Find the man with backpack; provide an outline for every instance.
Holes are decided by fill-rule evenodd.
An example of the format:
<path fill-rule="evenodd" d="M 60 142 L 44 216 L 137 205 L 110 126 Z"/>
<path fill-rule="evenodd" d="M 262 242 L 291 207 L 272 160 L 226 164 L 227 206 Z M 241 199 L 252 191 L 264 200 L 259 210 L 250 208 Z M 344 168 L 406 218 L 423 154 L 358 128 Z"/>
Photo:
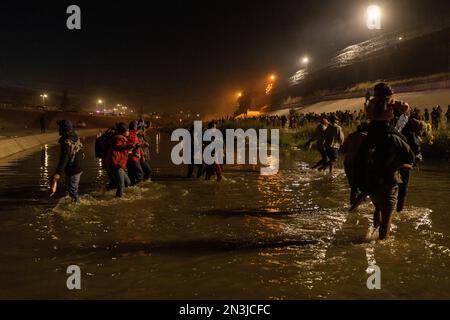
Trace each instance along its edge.
<path fill-rule="evenodd" d="M 75 131 L 71 122 L 67 120 L 58 121 L 60 138 L 59 143 L 61 147 L 59 162 L 55 173 L 53 177 L 54 181 L 59 181 L 62 175 L 66 174 L 66 187 L 68 194 L 74 203 L 80 203 L 80 198 L 78 192 L 80 178 L 83 171 L 83 163 L 85 156 L 83 149 L 83 145 Z"/>
<path fill-rule="evenodd" d="M 129 130 L 127 126 L 123 123 L 118 123 L 116 126 L 116 135 L 112 138 L 111 142 L 111 146 L 108 151 L 106 159 L 106 166 L 109 167 L 113 174 L 117 189 L 116 197 L 122 197 L 124 192 L 125 188 L 130 186 L 131 182 L 128 176 L 126 171 L 129 153 L 136 146 L 129 142 L 128 138 L 129 134 Z"/>
<path fill-rule="evenodd" d="M 369 195 L 375 207 L 374 218 L 374 227 L 379 228 L 379 239 L 384 240 L 389 236 L 392 214 L 397 205 L 399 189 L 399 185 L 402 181 L 399 170 L 412 170 L 415 159 L 415 155 L 404 137 L 394 129 L 392 121 L 396 114 L 407 114 L 410 108 L 407 103 L 393 99 L 393 91 L 385 82 L 375 85 L 375 98 L 370 101 L 366 109 L 367 116 L 370 121 L 368 135 L 360 149 L 357 159 L 359 166 L 357 177 L 357 184 L 362 193 L 355 202 L 351 210 L 356 209 L 359 204 Z"/>

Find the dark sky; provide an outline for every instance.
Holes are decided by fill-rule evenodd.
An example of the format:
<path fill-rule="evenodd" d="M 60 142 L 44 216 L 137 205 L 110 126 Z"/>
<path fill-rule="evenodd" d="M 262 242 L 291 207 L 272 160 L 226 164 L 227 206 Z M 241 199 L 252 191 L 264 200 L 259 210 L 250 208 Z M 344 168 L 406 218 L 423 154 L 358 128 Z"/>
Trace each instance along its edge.
<path fill-rule="evenodd" d="M 268 1 L 247 0 L 207 1 L 192 0 L 176 1 L 130 1 L 51 2 L 39 1 L 1 2 L 0 7 L 0 86 L 18 86 L 52 92 L 60 92 L 65 89 L 84 98 L 85 103 L 94 105 L 97 97 L 105 98 L 108 104 L 126 103 L 136 107 L 143 105 L 147 111 L 174 111 L 181 108 L 208 115 L 216 113 L 231 113 L 237 92 L 253 86 L 263 86 L 268 75 L 273 73 L 286 78 L 298 69 L 300 57 L 307 53 L 313 61 L 319 61 L 337 50 L 355 42 L 367 39 L 371 36 L 365 26 L 365 11 L 369 3 L 382 5 L 385 30 L 394 30 L 418 21 L 427 21 L 439 19 L 449 13 L 449 1 L 433 0 L 340 0 L 290 1 L 286 0 Z M 71 4 L 78 4 L 82 11 L 82 31 L 70 31 L 66 29 L 66 7 Z"/>

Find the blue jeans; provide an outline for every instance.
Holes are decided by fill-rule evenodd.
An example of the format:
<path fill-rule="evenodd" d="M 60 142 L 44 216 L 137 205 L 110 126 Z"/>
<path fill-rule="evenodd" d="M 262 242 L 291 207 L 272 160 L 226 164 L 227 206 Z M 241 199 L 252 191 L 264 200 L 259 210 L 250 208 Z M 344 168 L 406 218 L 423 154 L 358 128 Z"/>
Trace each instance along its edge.
<path fill-rule="evenodd" d="M 124 192 L 125 188 L 130 186 L 131 182 L 126 172 L 121 168 L 114 168 L 115 182 L 117 183 L 117 187 L 116 196 L 118 197 L 122 197 Z"/>
<path fill-rule="evenodd" d="M 142 182 L 144 177 L 144 173 L 140 161 L 135 161 L 129 160 L 127 163 L 128 174 L 132 184 L 133 186 Z"/>
<path fill-rule="evenodd" d="M 73 202 L 78 203 L 80 202 L 80 198 L 78 192 L 79 184 L 82 173 L 81 173 L 65 177 L 67 178 L 67 191 L 70 197 L 72 198 Z"/>

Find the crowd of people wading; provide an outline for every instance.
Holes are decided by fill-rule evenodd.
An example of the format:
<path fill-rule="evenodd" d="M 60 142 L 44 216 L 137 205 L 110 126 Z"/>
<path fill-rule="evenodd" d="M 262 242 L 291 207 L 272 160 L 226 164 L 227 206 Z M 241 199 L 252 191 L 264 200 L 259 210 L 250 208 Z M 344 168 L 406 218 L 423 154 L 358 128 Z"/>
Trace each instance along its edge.
<path fill-rule="evenodd" d="M 344 167 L 350 188 L 350 199 L 351 211 L 355 211 L 369 197 L 375 207 L 373 220 L 374 228 L 379 229 L 379 239 L 384 241 L 389 235 L 393 211 L 401 212 L 404 207 L 412 169 L 418 162 L 422 161 L 421 148 L 421 139 L 430 134 L 430 126 L 437 129 L 443 115 L 442 108 L 436 107 L 430 114 L 427 109 L 423 115 L 418 109 L 412 110 L 407 103 L 393 98 L 393 91 L 387 83 L 378 83 L 374 89 L 374 97 L 366 96 L 365 110 L 355 113 L 338 111 L 330 114 L 319 115 L 312 113 L 299 116 L 283 117 L 261 117 L 259 121 L 266 122 L 273 126 L 294 128 L 307 123 L 318 122 L 317 128 L 305 146 L 309 146 L 314 140 L 321 157 L 320 161 L 311 169 L 328 170 L 332 173 L 340 153 L 344 155 Z M 116 189 L 116 197 L 122 197 L 126 188 L 150 179 L 151 171 L 149 163 L 149 143 L 146 138 L 146 133 L 151 127 L 150 122 L 133 121 L 128 125 L 120 123 L 96 138 L 96 156 L 102 160 L 103 167 L 109 178 L 108 189 Z M 76 203 L 80 201 L 78 188 L 83 168 L 84 153 L 83 146 L 70 121 L 59 121 L 61 153 L 59 164 L 52 180 L 54 185 L 65 173 L 68 196 Z M 195 166 L 198 166 L 197 179 L 205 175 L 208 181 L 215 174 L 219 182 L 222 178 L 222 167 L 219 163 L 210 166 L 202 165 L 189 165 L 187 177 L 192 177 Z M 340 123 L 348 124 L 358 120 L 358 129 L 346 138 Z M 450 123 L 450 107 L 445 115 Z M 217 123 L 211 122 L 207 128 L 214 128 Z"/>

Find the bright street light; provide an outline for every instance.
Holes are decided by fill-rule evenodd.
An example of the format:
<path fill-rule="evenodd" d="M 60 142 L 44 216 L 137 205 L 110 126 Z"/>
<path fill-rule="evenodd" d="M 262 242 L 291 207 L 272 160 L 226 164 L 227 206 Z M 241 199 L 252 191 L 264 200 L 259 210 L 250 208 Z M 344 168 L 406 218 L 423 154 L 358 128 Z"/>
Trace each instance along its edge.
<path fill-rule="evenodd" d="M 272 81 L 275 81 L 276 80 L 276 76 L 272 74 L 270 77 L 271 82 Z"/>
<path fill-rule="evenodd" d="M 45 107 L 45 99 L 48 98 L 48 95 L 44 93 L 45 94 L 41 94 L 40 97 L 42 98 L 43 102 L 43 107 Z"/>
<path fill-rule="evenodd" d="M 306 55 L 304 58 L 303 56 L 302 63 L 305 65 L 307 65 L 309 62 L 310 61 L 308 57 Z"/>
<path fill-rule="evenodd" d="M 367 9 L 367 18 L 366 25 L 367 23 L 367 28 L 371 30 L 380 30 L 381 28 L 381 18 L 382 14 L 381 9 L 379 6 L 375 5 L 370 5 Z"/>

